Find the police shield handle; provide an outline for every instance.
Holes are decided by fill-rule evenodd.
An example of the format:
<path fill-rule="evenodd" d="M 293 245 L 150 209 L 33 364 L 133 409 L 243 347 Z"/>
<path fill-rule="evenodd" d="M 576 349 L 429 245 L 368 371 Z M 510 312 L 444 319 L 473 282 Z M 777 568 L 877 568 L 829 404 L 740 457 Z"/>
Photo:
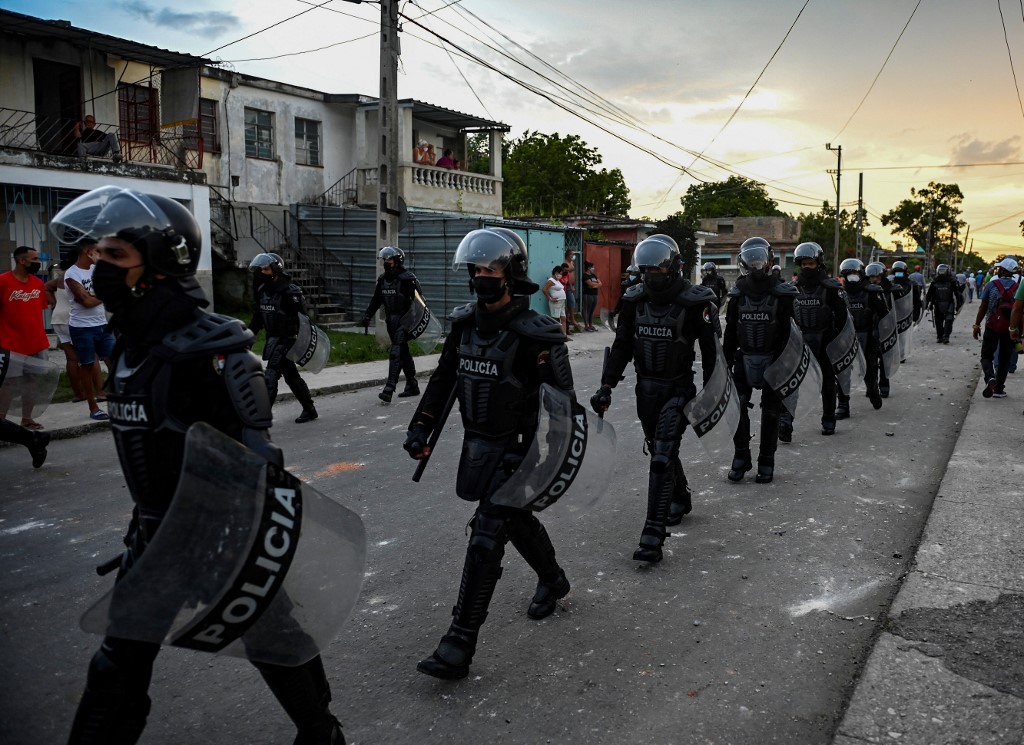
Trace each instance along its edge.
<path fill-rule="evenodd" d="M 456 387 L 453 386 L 440 417 L 438 419 L 427 443 L 422 452 L 422 455 L 412 478 L 414 482 L 419 483 L 432 453 L 439 439 L 456 400 Z"/>

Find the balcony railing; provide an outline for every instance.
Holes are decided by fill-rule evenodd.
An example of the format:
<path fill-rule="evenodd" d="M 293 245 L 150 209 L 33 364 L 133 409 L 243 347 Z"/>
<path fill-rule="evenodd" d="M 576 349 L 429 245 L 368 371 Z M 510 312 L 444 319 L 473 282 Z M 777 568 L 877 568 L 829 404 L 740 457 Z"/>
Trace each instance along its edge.
<path fill-rule="evenodd" d="M 77 139 L 74 134 L 74 120 L 57 116 L 38 116 L 33 112 L 4 108 L 0 108 L 0 146 L 72 157 L 77 156 Z M 120 153 L 124 161 L 173 167 L 180 170 L 198 170 L 202 168 L 203 154 L 203 138 L 195 134 L 195 126 L 176 126 L 161 129 L 151 136 L 141 139 L 136 135 L 129 141 L 119 137 Z M 118 135 L 118 126 L 98 123 L 96 129 L 105 133 L 112 132 Z"/>

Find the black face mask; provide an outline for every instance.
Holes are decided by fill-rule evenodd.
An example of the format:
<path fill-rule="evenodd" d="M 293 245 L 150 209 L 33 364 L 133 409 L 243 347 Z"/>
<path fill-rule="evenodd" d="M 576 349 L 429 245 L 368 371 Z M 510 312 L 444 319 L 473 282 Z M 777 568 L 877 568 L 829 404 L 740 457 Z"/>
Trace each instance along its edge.
<path fill-rule="evenodd" d="M 674 275 L 662 273 L 644 274 L 644 282 L 646 287 L 653 291 L 658 292 L 666 290 L 671 286 L 675 279 Z"/>
<path fill-rule="evenodd" d="M 477 276 L 472 278 L 471 282 L 471 286 L 480 301 L 486 304 L 491 304 L 500 301 L 506 294 L 506 286 L 504 277 Z"/>
<path fill-rule="evenodd" d="M 41 262 L 31 262 L 26 268 L 30 275 L 35 275 L 39 273 L 41 269 Z"/>
<path fill-rule="evenodd" d="M 813 268 L 801 268 L 800 273 L 800 278 L 802 282 L 815 282 L 819 277 L 819 271 L 817 267 Z"/>
<path fill-rule="evenodd" d="M 132 303 L 137 296 L 131 287 L 127 286 L 126 279 L 129 269 L 117 266 L 105 261 L 98 261 L 93 272 L 93 291 L 111 313 L 117 313 Z"/>

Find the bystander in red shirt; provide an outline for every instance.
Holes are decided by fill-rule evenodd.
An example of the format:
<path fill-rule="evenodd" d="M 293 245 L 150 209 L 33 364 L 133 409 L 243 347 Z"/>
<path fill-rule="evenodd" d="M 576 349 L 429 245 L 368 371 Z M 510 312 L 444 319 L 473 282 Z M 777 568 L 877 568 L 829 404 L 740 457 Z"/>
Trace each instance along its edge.
<path fill-rule="evenodd" d="M 12 271 L 0 274 L 0 347 L 29 357 L 49 348 L 49 341 L 44 328 L 43 314 L 48 306 L 44 284 L 39 277 L 30 274 L 26 281 L 21 281 Z"/>

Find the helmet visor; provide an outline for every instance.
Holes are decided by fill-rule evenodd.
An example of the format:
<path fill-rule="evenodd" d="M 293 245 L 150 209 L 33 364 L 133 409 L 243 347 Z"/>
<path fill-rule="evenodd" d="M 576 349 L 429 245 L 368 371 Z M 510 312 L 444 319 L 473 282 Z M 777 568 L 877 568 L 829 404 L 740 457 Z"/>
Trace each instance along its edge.
<path fill-rule="evenodd" d="M 49 225 L 51 232 L 61 243 L 74 243 L 84 237 L 90 237 L 97 241 L 107 237 L 117 237 L 133 243 L 139 236 L 173 230 L 173 222 L 157 204 L 146 195 L 136 191 L 114 186 L 106 186 L 91 191 L 77 198 L 58 212 Z"/>
<path fill-rule="evenodd" d="M 771 261 L 771 256 L 768 249 L 764 247 L 755 245 L 740 252 L 738 260 L 738 265 L 744 273 L 757 270 L 768 271 Z"/>
<path fill-rule="evenodd" d="M 471 266 L 482 266 L 495 270 L 503 270 L 507 268 L 515 254 L 522 250 L 510 239 L 498 232 L 484 229 L 480 229 L 467 234 L 460 243 L 453 258 L 452 265 L 452 270 L 461 270 Z"/>
<path fill-rule="evenodd" d="M 265 267 L 275 264 L 281 265 L 281 258 L 275 254 L 267 253 L 261 253 L 253 258 L 249 265 L 249 270 L 254 272 L 259 271 Z"/>

